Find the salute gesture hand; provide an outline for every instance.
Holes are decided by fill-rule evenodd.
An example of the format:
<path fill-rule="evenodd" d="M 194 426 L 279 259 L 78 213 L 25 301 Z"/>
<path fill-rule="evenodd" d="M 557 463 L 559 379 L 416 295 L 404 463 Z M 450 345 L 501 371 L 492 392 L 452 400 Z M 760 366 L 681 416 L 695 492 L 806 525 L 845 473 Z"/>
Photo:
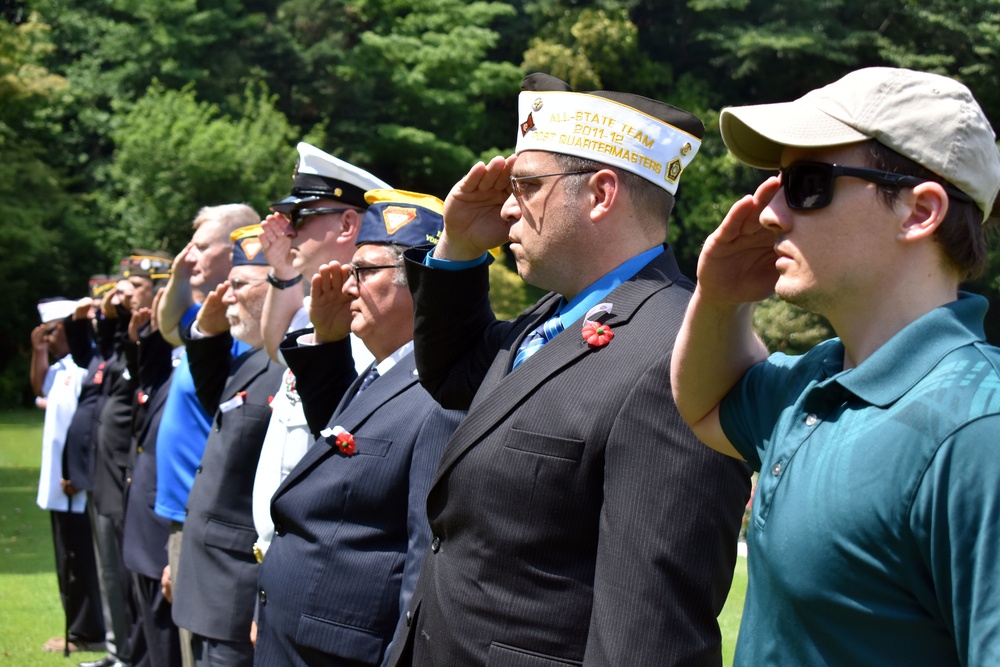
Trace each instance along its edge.
<path fill-rule="evenodd" d="M 444 203 L 444 231 L 434 251 L 434 257 L 458 261 L 465 261 L 477 258 L 490 249 L 499 246 L 508 240 L 508 224 L 501 215 L 501 208 L 510 195 L 509 172 L 515 158 L 496 156 L 487 165 L 479 161 L 450 191 Z"/>
<path fill-rule="evenodd" d="M 230 284 L 227 279 L 207 295 L 197 316 L 196 325 L 201 332 L 209 336 L 218 335 L 229 331 L 229 324 L 226 314 L 227 305 L 223 302 L 223 298 L 230 289 Z"/>
<path fill-rule="evenodd" d="M 351 317 L 350 306 L 352 298 L 341 290 L 349 275 L 349 268 L 337 262 L 320 265 L 318 272 L 313 277 L 311 283 L 309 315 L 314 327 L 315 343 L 333 342 L 341 340 L 350 334 Z"/>
<path fill-rule="evenodd" d="M 776 256 L 774 250 L 775 234 L 761 225 L 759 216 L 780 188 L 778 178 L 770 178 L 761 184 L 753 195 L 748 195 L 734 204 L 720 226 L 707 238 L 699 259 L 697 272 L 699 292 L 703 298 L 716 303 L 738 304 L 762 300 L 773 294 L 778 275 L 775 265 Z"/>

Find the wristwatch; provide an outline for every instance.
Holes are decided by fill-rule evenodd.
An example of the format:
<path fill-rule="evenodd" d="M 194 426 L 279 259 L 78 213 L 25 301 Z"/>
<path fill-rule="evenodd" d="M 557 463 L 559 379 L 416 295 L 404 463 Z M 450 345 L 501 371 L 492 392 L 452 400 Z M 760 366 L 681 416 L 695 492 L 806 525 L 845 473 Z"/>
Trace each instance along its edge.
<path fill-rule="evenodd" d="M 269 271 L 267 277 L 267 281 L 276 288 L 282 290 L 298 284 L 303 280 L 303 274 L 300 274 L 294 278 L 287 280 L 280 280 L 274 275 L 273 271 Z"/>

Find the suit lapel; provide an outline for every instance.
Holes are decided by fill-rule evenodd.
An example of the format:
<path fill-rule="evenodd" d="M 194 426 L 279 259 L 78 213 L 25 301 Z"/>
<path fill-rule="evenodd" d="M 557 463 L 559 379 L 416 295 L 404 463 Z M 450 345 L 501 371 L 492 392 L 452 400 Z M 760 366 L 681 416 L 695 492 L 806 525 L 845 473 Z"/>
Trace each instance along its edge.
<path fill-rule="evenodd" d="M 344 403 L 348 396 L 353 396 L 364 376 L 359 377 L 352 385 L 331 418 L 329 426 L 338 425 L 352 433 L 363 425 L 368 418 L 388 401 L 418 382 L 419 378 L 416 373 L 414 357 L 412 352 L 395 364 L 386 375 L 381 376 L 352 401 Z M 325 436 L 321 438 L 313 445 L 277 489 L 272 499 L 276 498 L 312 468 L 316 462 L 328 456 L 335 449 Z"/>
<path fill-rule="evenodd" d="M 269 358 L 264 348 L 246 353 L 246 356 L 237 359 L 238 366 L 228 379 L 224 387 L 220 401 L 223 402 L 232 398 L 240 391 L 244 390 L 249 384 L 266 370 L 269 362 Z"/>
<path fill-rule="evenodd" d="M 554 312 L 555 305 L 538 309 L 542 312 L 517 334 L 517 344 L 512 344 L 507 355 L 498 355 L 479 390 L 467 416 L 455 431 L 444 452 L 432 486 L 436 484 L 453 464 L 499 422 L 506 418 L 518 405 L 540 385 L 591 351 L 582 334 L 582 320 L 569 324 L 565 330 L 545 345 L 527 362 L 512 372 L 508 372 L 521 339 Z M 613 304 L 611 316 L 603 321 L 615 330 L 616 335 L 627 335 L 627 325 L 638 308 L 654 293 L 669 286 L 681 275 L 672 254 L 668 250 L 657 257 L 632 278 L 611 292 L 605 300 Z"/>

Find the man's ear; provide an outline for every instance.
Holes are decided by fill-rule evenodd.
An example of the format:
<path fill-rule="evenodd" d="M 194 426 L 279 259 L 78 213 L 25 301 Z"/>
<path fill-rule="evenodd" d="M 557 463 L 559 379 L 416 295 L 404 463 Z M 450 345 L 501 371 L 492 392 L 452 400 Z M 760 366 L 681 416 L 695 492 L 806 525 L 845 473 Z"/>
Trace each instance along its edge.
<path fill-rule="evenodd" d="M 900 204 L 904 207 L 904 216 L 901 220 L 900 229 L 901 240 L 908 241 L 915 241 L 930 238 L 943 221 L 949 209 L 949 198 L 943 186 L 937 182 L 927 181 L 915 186 L 909 190 L 909 196 L 901 197 Z"/>
<path fill-rule="evenodd" d="M 590 216 L 593 222 L 599 222 L 605 219 L 615 207 L 621 204 L 622 191 L 620 182 L 616 173 L 609 169 L 601 169 L 591 176 L 588 182 L 588 192 L 590 199 Z"/>
<path fill-rule="evenodd" d="M 341 239 L 345 239 L 352 245 L 360 229 L 361 222 L 364 212 L 351 208 L 343 213 L 341 217 L 341 229 L 338 235 Z"/>

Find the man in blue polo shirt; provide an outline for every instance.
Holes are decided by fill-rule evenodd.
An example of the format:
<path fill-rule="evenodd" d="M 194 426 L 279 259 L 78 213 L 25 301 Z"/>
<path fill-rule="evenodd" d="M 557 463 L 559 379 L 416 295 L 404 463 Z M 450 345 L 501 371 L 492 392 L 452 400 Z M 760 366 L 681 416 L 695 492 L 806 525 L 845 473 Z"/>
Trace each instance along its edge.
<path fill-rule="evenodd" d="M 990 217 L 1000 184 L 1000 157 L 992 128 L 968 89 L 950 78 L 901 69 L 872 68 L 856 71 L 793 102 L 725 109 L 720 119 L 723 138 L 733 155 L 752 166 L 781 172 L 736 204 L 705 245 L 699 263 L 698 280 L 672 360 L 672 390 L 681 413 L 705 444 L 746 461 L 761 472 L 749 532 L 749 585 L 735 658 L 736 665 L 1000 665 L 1000 438 L 1000 351 L 984 342 L 985 298 L 958 291 L 960 282 L 981 273 L 986 263 L 984 220 Z M 802 356 L 770 355 L 751 329 L 752 303 L 772 294 L 825 316 L 839 335 Z"/>

